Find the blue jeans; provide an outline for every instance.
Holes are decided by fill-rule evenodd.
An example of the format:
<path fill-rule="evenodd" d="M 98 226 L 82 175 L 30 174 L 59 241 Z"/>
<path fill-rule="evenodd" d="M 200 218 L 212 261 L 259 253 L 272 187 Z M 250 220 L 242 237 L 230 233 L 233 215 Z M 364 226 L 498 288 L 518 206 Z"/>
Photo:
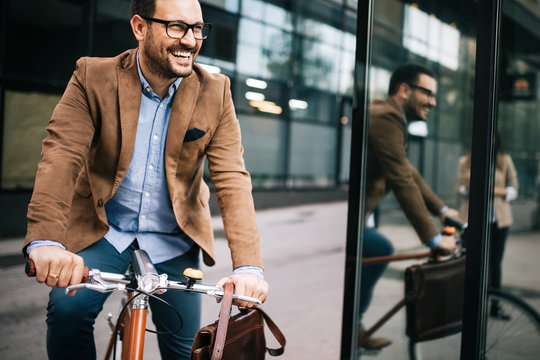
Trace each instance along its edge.
<path fill-rule="evenodd" d="M 47 351 L 49 359 L 96 359 L 96 352 L 93 331 L 95 320 L 109 294 L 105 294 L 86 289 L 80 290 L 72 297 L 65 295 L 63 288 L 52 288 L 47 311 Z M 196 332 L 200 327 L 200 316 L 201 310 L 200 295 L 170 290 L 159 296 L 170 304 L 182 315 L 183 326 L 180 332 L 172 335 L 158 335 L 158 342 L 162 359 L 189 359 L 193 339 Z M 131 258 L 131 252 L 138 247 L 135 240 L 125 252 L 119 253 L 106 239 L 102 239 L 78 253 L 84 260 L 86 266 L 106 272 L 124 273 L 127 269 Z M 179 280 L 184 269 L 188 267 L 198 268 L 199 263 L 198 256 L 199 248 L 195 246 L 188 253 L 168 261 L 154 265 L 159 273 L 167 273 L 170 280 Z M 158 331 L 173 331 L 179 327 L 179 320 L 174 311 L 158 300 L 150 298 L 150 305 L 152 312 L 152 319 Z"/>
<path fill-rule="evenodd" d="M 371 301 L 374 287 L 386 268 L 388 263 L 382 263 L 378 264 L 370 264 L 362 266 L 361 275 L 360 294 L 359 317 L 360 322 Z M 369 257 L 390 255 L 393 254 L 394 250 L 391 242 L 374 228 L 366 227 L 364 231 L 364 235 L 362 251 L 363 257 Z"/>

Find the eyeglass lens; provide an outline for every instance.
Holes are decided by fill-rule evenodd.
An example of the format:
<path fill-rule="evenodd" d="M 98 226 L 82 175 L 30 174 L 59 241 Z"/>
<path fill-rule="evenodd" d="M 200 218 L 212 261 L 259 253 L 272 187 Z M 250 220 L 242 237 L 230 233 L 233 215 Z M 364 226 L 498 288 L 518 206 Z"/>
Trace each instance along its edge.
<path fill-rule="evenodd" d="M 206 24 L 197 24 L 191 25 L 180 22 L 175 22 L 173 23 L 169 23 L 167 27 L 167 32 L 170 37 L 175 38 L 180 38 L 184 37 L 189 28 L 191 28 L 193 32 L 194 37 L 197 39 L 204 39 L 208 36 L 209 30 L 209 26 Z"/>

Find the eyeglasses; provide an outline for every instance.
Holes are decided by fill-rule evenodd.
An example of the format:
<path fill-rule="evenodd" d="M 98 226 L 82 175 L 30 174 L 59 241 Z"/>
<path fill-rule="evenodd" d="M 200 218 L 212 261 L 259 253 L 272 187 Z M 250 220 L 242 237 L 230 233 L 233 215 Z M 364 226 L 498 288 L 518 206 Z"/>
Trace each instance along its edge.
<path fill-rule="evenodd" d="M 163 24 L 166 26 L 166 32 L 168 36 L 175 39 L 182 39 L 190 28 L 193 33 L 195 39 L 202 40 L 207 38 L 210 32 L 211 28 L 211 23 L 201 23 L 189 24 L 183 21 L 179 20 L 175 20 L 169 21 L 155 18 L 145 17 L 141 17 L 147 21 L 151 21 Z"/>
<path fill-rule="evenodd" d="M 421 91 L 427 96 L 434 99 L 436 98 L 436 94 L 431 91 L 431 90 L 424 87 L 412 84 L 409 83 L 408 85 L 412 88 L 417 89 Z"/>

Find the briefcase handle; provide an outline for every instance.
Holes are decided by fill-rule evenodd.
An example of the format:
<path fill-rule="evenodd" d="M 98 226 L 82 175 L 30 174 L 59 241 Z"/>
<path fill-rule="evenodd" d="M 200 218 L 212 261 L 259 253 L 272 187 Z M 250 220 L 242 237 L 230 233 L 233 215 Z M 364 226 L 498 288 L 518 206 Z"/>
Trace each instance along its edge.
<path fill-rule="evenodd" d="M 221 360 L 225 344 L 226 336 L 232 305 L 233 288 L 234 290 L 233 283 L 224 283 L 224 295 L 222 300 L 215 342 L 211 360 Z M 274 349 L 266 347 L 267 352 L 272 356 L 279 356 L 283 354 L 286 343 L 286 339 L 284 335 L 278 327 L 269 316 L 268 314 L 258 307 L 251 308 L 261 313 L 268 327 L 280 345 L 280 347 Z"/>

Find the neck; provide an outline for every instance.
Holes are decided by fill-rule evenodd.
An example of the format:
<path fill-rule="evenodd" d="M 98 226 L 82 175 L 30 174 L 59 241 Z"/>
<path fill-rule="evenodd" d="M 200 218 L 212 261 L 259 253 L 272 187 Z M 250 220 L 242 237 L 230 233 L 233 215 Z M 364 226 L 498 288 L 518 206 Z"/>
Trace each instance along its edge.
<path fill-rule="evenodd" d="M 150 85 L 153 91 L 162 99 L 166 97 L 168 93 L 169 86 L 177 79 L 164 78 L 158 74 L 148 67 L 142 56 L 140 56 L 140 63 L 141 71 L 143 75 L 146 80 Z"/>

